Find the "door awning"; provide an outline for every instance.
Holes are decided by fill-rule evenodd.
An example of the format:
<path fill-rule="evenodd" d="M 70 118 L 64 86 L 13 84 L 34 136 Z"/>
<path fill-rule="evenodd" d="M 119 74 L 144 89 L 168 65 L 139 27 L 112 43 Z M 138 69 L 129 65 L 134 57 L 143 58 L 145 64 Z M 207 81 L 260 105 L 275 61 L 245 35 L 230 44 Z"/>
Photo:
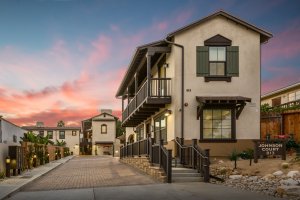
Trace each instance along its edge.
<path fill-rule="evenodd" d="M 239 96 L 196 96 L 196 100 L 197 100 L 199 104 L 197 108 L 197 119 L 199 119 L 200 115 L 200 114 L 207 105 L 211 106 L 212 105 L 230 105 L 235 107 L 236 111 L 236 118 L 237 120 L 247 102 L 251 102 L 251 98 Z"/>

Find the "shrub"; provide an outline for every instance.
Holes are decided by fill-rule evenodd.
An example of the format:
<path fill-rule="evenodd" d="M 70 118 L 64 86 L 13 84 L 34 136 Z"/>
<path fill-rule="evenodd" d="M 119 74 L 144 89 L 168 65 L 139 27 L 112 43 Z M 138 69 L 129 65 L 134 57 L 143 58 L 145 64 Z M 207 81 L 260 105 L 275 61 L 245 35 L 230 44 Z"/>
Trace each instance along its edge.
<path fill-rule="evenodd" d="M 0 171 L 0 179 L 4 179 L 5 177 L 5 172 L 3 171 L 4 172 Z"/>

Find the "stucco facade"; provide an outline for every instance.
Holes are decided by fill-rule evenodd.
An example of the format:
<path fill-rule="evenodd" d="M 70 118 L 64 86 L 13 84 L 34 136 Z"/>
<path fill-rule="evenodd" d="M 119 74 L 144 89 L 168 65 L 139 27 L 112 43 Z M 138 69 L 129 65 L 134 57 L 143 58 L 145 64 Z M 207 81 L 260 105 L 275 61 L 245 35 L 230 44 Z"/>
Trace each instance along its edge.
<path fill-rule="evenodd" d="M 112 115 L 112 111 L 110 110 L 102 110 L 101 114 L 100 114 L 89 119 L 85 120 L 82 122 L 83 126 L 83 135 L 84 135 L 82 140 L 86 140 L 87 142 L 85 146 L 82 142 L 82 148 L 86 150 L 84 154 L 101 155 L 114 155 L 114 151 L 115 147 L 114 147 L 116 140 L 116 122 L 117 118 L 116 117 Z"/>
<path fill-rule="evenodd" d="M 52 138 L 49 139 L 55 143 L 56 143 L 57 139 L 59 142 L 64 141 L 66 142 L 66 148 L 67 146 L 70 150 L 71 153 L 72 151 L 74 155 L 79 155 L 79 137 L 81 130 L 81 128 L 79 127 L 48 127 L 28 126 L 22 127 L 28 131 L 31 131 L 36 135 L 42 134 L 44 136 L 48 136 L 46 135 L 52 134 Z"/>
<path fill-rule="evenodd" d="M 228 156 L 233 149 L 242 150 L 253 147 L 252 139 L 260 139 L 260 76 L 261 44 L 271 38 L 271 34 L 232 16 L 227 13 L 221 11 L 208 17 L 169 34 L 166 39 L 139 47 L 136 52 L 116 95 L 128 100 L 123 107 L 123 124 L 126 128 L 127 141 L 130 134 L 135 130 L 135 141 L 148 136 L 155 137 L 159 134 L 160 139 L 164 139 L 166 147 L 174 149 L 174 138 L 184 138 L 186 144 L 191 143 L 191 139 L 196 139 L 202 149 L 209 148 L 212 156 Z M 208 55 L 208 73 L 212 73 L 214 61 L 212 57 L 216 47 L 224 50 L 225 60 L 216 62 L 223 63 L 224 74 L 216 76 L 211 74 L 201 75 L 202 68 L 205 59 L 202 55 Z M 146 81 L 151 82 L 150 90 L 143 103 L 138 103 L 138 99 L 144 87 L 138 80 L 133 84 L 130 80 L 130 76 L 135 79 L 140 76 L 144 61 L 147 72 Z M 230 65 L 231 54 L 230 49 L 237 49 L 234 59 L 235 63 Z M 197 51 L 201 49 L 208 49 L 207 54 L 202 54 Z M 229 75 L 230 68 L 234 68 L 236 74 Z M 137 68 L 134 76 L 129 74 L 135 68 Z M 150 96 L 156 89 L 159 95 Z M 146 62 L 141 57 L 143 53 L 147 58 Z M 136 91 L 136 97 L 132 97 L 132 91 Z M 134 100 L 137 109 L 132 110 Z M 167 88 L 170 96 L 164 94 Z M 184 50 L 183 61 L 182 56 L 182 49 Z M 159 83 L 153 86 L 154 81 Z M 152 69 L 149 71 L 149 64 Z M 209 134 L 213 137 L 208 138 Z M 222 51 L 218 55 L 222 55 Z M 134 90 L 130 88 L 138 88 Z M 151 111 L 151 115 L 147 114 Z"/>
<path fill-rule="evenodd" d="M 21 141 L 20 137 L 23 137 L 24 133 L 28 132 L 27 131 L 7 120 L 1 117 L 0 118 L 0 161 L 1 159 L 0 166 L 0 172 L 3 171 L 4 171 L 5 163 L 3 162 L 8 154 L 8 147 L 11 146 L 20 146 L 20 141 Z"/>

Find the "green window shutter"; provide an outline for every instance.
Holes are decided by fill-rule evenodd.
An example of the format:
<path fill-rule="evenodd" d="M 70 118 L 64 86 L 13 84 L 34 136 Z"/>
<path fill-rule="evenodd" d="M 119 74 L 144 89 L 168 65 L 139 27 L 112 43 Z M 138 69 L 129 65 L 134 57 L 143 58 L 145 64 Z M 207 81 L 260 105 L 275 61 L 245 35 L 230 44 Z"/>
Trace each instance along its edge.
<path fill-rule="evenodd" d="M 227 69 L 227 76 L 239 76 L 239 47 L 237 46 L 228 46 L 227 49 L 227 61 L 226 65 Z"/>
<path fill-rule="evenodd" d="M 196 49 L 196 64 L 197 66 L 196 70 L 197 76 L 208 76 L 209 74 L 209 60 L 208 47 L 206 46 L 197 46 Z"/>

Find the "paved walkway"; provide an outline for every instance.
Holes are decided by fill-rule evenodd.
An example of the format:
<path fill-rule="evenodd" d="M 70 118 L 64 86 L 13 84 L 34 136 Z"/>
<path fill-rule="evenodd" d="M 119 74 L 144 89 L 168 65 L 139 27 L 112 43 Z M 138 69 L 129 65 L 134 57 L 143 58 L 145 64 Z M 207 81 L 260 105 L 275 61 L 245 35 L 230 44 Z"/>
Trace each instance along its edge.
<path fill-rule="evenodd" d="M 60 166 L 50 172 L 46 175 L 31 183 L 25 186 L 22 190 L 25 191 L 56 190 L 66 189 L 87 188 L 91 188 L 107 186 L 135 185 L 153 184 L 157 182 L 150 177 L 129 166 L 119 162 L 119 158 L 114 158 L 110 156 L 81 156 L 79 157 L 75 157 L 71 160 L 63 165 Z"/>
<path fill-rule="evenodd" d="M 7 178 L 4 180 L 0 181 L 0 199 L 2 199 L 15 192 L 19 190 L 27 184 L 40 177 L 62 164 L 67 162 L 68 161 L 74 157 L 70 156 L 65 158 L 58 160 L 52 162 L 34 169 L 23 172 L 21 175 L 17 176 L 11 176 L 11 178 Z"/>
<path fill-rule="evenodd" d="M 52 191 L 19 192 L 9 200 L 56 200 L 60 199 L 69 200 L 101 200 L 105 199 L 120 200 L 185 200 L 220 200 L 224 199 L 233 200 L 280 200 L 280 199 L 260 194 L 247 191 L 243 191 L 219 185 L 203 183 L 175 183 L 171 184 L 154 184 L 148 185 L 107 187 L 83 189 L 58 190 Z"/>

